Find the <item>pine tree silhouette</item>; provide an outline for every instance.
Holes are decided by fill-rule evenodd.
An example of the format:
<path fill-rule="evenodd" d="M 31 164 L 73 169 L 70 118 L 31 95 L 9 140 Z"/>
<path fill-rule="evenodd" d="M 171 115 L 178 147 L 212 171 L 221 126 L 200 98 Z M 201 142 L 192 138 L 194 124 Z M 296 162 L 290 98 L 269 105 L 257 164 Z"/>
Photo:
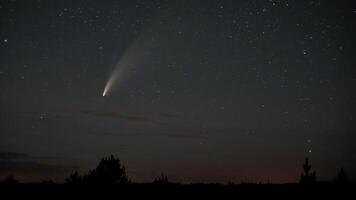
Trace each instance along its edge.
<path fill-rule="evenodd" d="M 303 165 L 303 168 L 304 172 L 302 173 L 300 183 L 303 184 L 310 184 L 315 183 L 316 179 L 316 173 L 315 171 L 311 172 L 310 173 L 311 167 L 311 165 L 309 163 L 309 159 L 310 158 L 306 157 L 305 162 Z"/>
<path fill-rule="evenodd" d="M 153 182 L 157 184 L 168 184 L 169 183 L 167 175 L 166 177 L 162 171 L 160 178 L 159 176 L 159 178 L 155 178 Z"/>
<path fill-rule="evenodd" d="M 335 180 L 336 183 L 340 184 L 344 184 L 348 183 L 348 179 L 347 175 L 344 170 L 345 169 L 341 168 L 337 178 Z"/>

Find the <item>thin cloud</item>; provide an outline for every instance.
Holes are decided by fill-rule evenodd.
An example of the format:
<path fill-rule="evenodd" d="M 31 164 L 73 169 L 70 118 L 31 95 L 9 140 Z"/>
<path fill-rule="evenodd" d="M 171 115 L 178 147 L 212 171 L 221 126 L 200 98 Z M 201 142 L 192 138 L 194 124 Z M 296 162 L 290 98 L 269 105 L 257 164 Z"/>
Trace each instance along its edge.
<path fill-rule="evenodd" d="M 207 136 L 203 135 L 198 135 L 190 133 L 179 133 L 175 134 L 171 134 L 167 136 L 176 138 L 180 139 L 193 140 L 200 140 L 207 139 Z"/>
<path fill-rule="evenodd" d="M 157 131 L 135 131 L 115 132 L 91 132 L 89 133 L 99 135 L 101 136 L 106 135 L 104 136 L 121 137 L 148 137 L 146 136 L 155 137 L 159 137 L 172 138 L 184 140 L 203 140 L 208 138 L 208 136 L 193 131 L 191 132 L 184 132 L 168 131 L 171 133 L 167 133 L 167 131 L 161 131 L 155 130 Z"/>
<path fill-rule="evenodd" d="M 0 152 L 0 160 L 13 160 L 17 159 L 30 158 L 31 156 L 27 154 L 15 152 Z"/>
<path fill-rule="evenodd" d="M 141 123 L 150 123 L 155 124 L 160 123 L 160 120 L 156 118 L 143 116 L 139 116 L 122 114 L 117 112 L 105 112 L 87 111 L 81 111 L 81 113 L 88 115 L 99 117 L 109 118 L 116 119 L 122 119 L 130 122 Z"/>
<path fill-rule="evenodd" d="M 178 114 L 174 113 L 160 113 L 160 115 L 162 118 L 173 119 L 178 119 L 182 117 Z"/>
<path fill-rule="evenodd" d="M 40 172 L 44 173 L 51 172 L 55 173 L 62 172 L 68 172 L 73 167 L 69 167 L 61 165 L 52 164 L 42 163 L 31 161 L 20 161 L 4 160 L 0 160 L 0 174 L 8 174 L 16 172 L 23 173 L 27 173 Z"/>
<path fill-rule="evenodd" d="M 25 174 L 29 175 L 38 174 L 36 175 L 43 174 L 56 174 L 60 173 L 62 174 L 66 174 L 73 170 L 73 169 L 77 168 L 76 166 L 62 165 L 60 161 L 55 157 L 43 157 L 33 156 L 28 154 L 16 152 L 0 152 L 0 177 L 9 175 L 10 174 Z"/>
<path fill-rule="evenodd" d="M 37 118 L 42 120 L 49 119 L 57 119 L 62 117 L 61 115 L 57 114 L 55 114 L 47 112 L 28 111 L 13 111 L 5 112 L 7 111 L 2 111 L 1 113 L 0 111 L 0 116 L 6 117 L 13 116 L 23 118 Z"/>

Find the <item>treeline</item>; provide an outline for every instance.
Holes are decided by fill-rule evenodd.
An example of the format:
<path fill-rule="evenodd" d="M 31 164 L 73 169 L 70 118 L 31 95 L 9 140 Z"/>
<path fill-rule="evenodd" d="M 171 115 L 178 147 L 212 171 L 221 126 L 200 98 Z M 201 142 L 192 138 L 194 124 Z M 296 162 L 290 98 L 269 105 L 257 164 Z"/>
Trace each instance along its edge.
<path fill-rule="evenodd" d="M 105 157 L 101 159 L 98 165 L 95 169 L 88 171 L 87 173 L 81 174 L 76 171 L 70 174 L 65 180 L 65 185 L 129 185 L 138 184 L 131 181 L 128 177 L 125 166 L 121 162 L 119 158 L 115 158 L 112 154 L 108 157 Z M 300 178 L 299 185 L 312 185 L 318 183 L 322 183 L 317 181 L 316 171 L 312 171 L 311 166 L 309 162 L 309 158 L 307 157 L 302 167 L 303 171 Z M 351 183 L 345 171 L 341 168 L 339 173 L 334 180 L 328 182 L 326 183 L 334 184 L 343 185 Z M 161 172 L 161 176 L 154 179 L 150 184 L 163 185 L 184 185 L 179 183 L 169 181 L 167 176 L 162 173 Z M 2 185 L 14 185 L 19 184 L 19 180 L 18 182 L 13 175 L 9 175 L 6 179 L 2 181 Z M 262 185 L 260 184 L 241 182 L 240 186 L 241 185 Z M 226 186 L 234 186 L 238 184 L 231 182 L 230 181 Z M 55 184 L 51 181 L 46 181 L 42 184 Z M 198 184 L 188 184 L 191 185 L 200 185 Z M 268 183 L 264 185 L 270 185 L 269 181 Z M 223 185 L 221 184 L 212 184 L 215 185 Z"/>

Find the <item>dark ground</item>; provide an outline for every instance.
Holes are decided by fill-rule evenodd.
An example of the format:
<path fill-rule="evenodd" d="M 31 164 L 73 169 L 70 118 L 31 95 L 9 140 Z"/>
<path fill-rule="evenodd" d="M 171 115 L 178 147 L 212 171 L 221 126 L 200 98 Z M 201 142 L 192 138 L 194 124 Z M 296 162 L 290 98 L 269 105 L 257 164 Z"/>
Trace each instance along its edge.
<path fill-rule="evenodd" d="M 79 185 L 59 184 L 48 182 L 43 183 L 13 184 L 2 183 L 0 186 L 0 195 L 8 197 L 34 197 L 55 198 L 59 197 L 63 198 L 72 197 L 98 197 L 102 198 L 109 195 L 116 198 L 126 197 L 145 198 L 163 198 L 167 199 L 176 198 L 189 198 L 194 197 L 203 198 L 213 197 L 219 199 L 231 198 L 236 199 L 244 197 L 253 198 L 275 198 L 292 199 L 296 198 L 301 199 L 312 198 L 328 198 L 332 197 L 336 199 L 352 199 L 355 195 L 356 183 L 338 184 L 328 182 L 322 183 L 316 183 L 312 185 L 290 184 L 230 184 L 226 185 L 218 184 L 181 184 L 169 183 L 165 184 L 145 183 L 134 183 L 126 185 Z"/>

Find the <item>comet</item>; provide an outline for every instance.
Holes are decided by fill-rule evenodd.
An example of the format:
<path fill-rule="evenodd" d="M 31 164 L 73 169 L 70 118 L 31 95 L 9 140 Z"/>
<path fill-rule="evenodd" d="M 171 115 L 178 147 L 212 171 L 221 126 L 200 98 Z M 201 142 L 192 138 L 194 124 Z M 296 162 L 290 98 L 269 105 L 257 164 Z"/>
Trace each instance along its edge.
<path fill-rule="evenodd" d="M 102 94 L 103 97 L 107 96 L 111 91 L 111 90 L 116 82 L 117 82 L 120 76 L 120 71 L 121 71 L 119 67 L 117 65 L 116 67 L 109 78 L 105 86 L 104 90 Z"/>
<path fill-rule="evenodd" d="M 150 40 L 150 34 L 146 32 L 146 33 L 142 34 L 129 46 L 116 64 L 107 81 L 102 94 L 103 97 L 110 95 L 115 87 L 119 86 L 122 82 L 130 76 L 130 72 L 134 71 L 133 68 L 137 68 L 138 66 L 143 65 L 143 62 L 147 61 L 148 55 L 151 50 L 150 47 L 152 47 L 152 40 Z"/>

